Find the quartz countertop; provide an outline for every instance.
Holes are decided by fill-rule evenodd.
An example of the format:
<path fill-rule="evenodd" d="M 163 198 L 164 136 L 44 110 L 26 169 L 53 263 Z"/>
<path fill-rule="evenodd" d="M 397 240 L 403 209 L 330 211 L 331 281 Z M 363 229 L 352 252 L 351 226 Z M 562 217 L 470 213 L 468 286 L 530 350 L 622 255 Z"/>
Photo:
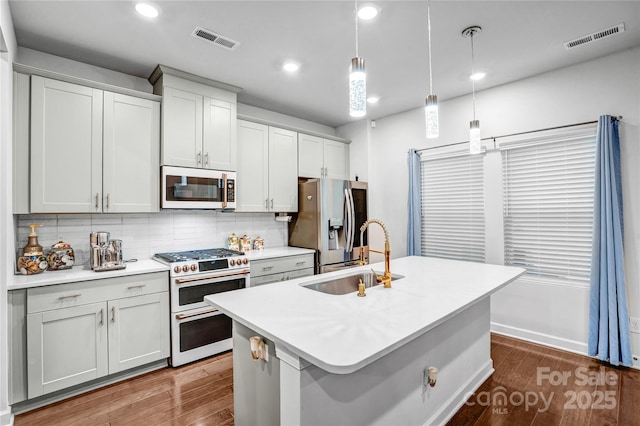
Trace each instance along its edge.
<path fill-rule="evenodd" d="M 391 260 L 391 272 L 406 277 L 392 282 L 392 289 L 378 285 L 366 290 L 366 297 L 357 297 L 355 292 L 342 295 L 326 294 L 303 287 L 303 285 L 371 270 L 382 271 L 385 266 L 381 263 L 282 282 L 277 285 L 266 285 L 207 296 L 205 300 L 232 318 L 272 341 L 304 359 L 331 373 L 349 374 L 380 358 L 447 320 L 500 289 L 526 271 L 521 268 L 414 256 Z"/>
<path fill-rule="evenodd" d="M 14 290 L 58 284 L 82 281 L 86 281 L 109 278 L 149 273 L 169 271 L 169 267 L 163 264 L 150 259 L 128 262 L 125 269 L 109 271 L 96 272 L 90 269 L 88 265 L 76 266 L 70 269 L 50 271 L 45 271 L 39 274 L 31 275 L 18 275 L 12 276 L 13 280 L 8 283 L 7 290 Z"/>
<path fill-rule="evenodd" d="M 314 254 L 315 250 L 310 249 L 286 246 L 281 247 L 266 248 L 262 250 L 252 250 L 245 255 L 250 259 L 248 260 L 254 260 L 267 259 L 291 256 L 309 254 Z"/>

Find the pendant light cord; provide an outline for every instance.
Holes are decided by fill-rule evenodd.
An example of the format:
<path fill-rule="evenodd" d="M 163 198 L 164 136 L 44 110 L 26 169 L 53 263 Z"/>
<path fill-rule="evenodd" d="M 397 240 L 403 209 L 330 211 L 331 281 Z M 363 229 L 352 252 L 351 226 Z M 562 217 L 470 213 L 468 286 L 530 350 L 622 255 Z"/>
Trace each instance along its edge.
<path fill-rule="evenodd" d="M 472 64 L 471 71 L 471 76 L 475 75 L 474 74 L 474 48 L 473 39 L 475 31 L 474 30 L 470 33 L 471 45 L 471 60 Z M 473 114 L 473 118 L 474 122 L 476 120 L 475 107 L 475 80 L 471 77 L 472 83 L 472 96 Z"/>
<path fill-rule="evenodd" d="M 428 0 L 427 3 L 427 13 L 428 35 L 428 50 L 429 56 L 428 54 L 429 62 L 429 95 L 433 94 L 432 83 L 432 62 L 431 58 L 432 54 L 431 49 L 431 30 L 430 7 L 430 1 Z"/>
<path fill-rule="evenodd" d="M 358 2 L 359 1 L 355 0 L 355 8 L 354 12 L 355 18 L 355 37 L 356 57 L 359 57 L 358 40 Z"/>

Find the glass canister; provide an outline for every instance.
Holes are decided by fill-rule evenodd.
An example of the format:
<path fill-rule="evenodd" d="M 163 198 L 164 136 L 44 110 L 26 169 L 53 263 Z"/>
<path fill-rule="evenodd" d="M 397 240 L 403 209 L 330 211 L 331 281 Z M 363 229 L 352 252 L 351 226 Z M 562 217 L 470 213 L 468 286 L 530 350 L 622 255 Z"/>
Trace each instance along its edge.
<path fill-rule="evenodd" d="M 47 256 L 48 265 L 51 270 L 57 270 L 70 269 L 74 264 L 75 260 L 75 256 L 74 251 L 70 244 L 66 243 L 63 241 L 59 241 L 52 246 Z"/>
<path fill-rule="evenodd" d="M 46 271 L 48 267 L 47 257 L 40 255 L 25 255 L 18 258 L 18 269 L 21 274 L 26 275 L 31 275 L 40 273 Z"/>
<path fill-rule="evenodd" d="M 228 241 L 228 249 L 238 251 L 240 250 L 240 244 L 238 236 L 234 233 L 233 233 L 229 236 Z"/>
<path fill-rule="evenodd" d="M 246 234 L 244 234 L 240 239 L 240 251 L 246 253 L 251 251 L 251 241 L 250 237 Z"/>

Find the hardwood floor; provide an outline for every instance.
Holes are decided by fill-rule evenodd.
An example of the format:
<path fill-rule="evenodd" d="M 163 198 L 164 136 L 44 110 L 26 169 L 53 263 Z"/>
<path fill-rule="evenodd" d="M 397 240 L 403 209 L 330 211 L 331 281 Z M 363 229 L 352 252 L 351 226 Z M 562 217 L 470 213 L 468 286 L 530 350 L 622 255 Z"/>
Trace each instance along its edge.
<path fill-rule="evenodd" d="M 640 426 L 640 417 L 635 406 L 640 400 L 640 371 L 634 370 L 613 368 L 590 358 L 494 334 L 491 346 L 495 372 L 449 422 L 449 426 L 466 425 L 603 425 Z M 178 368 L 167 368 L 74 397 L 16 416 L 15 425 L 154 425 L 233 425 L 232 353 L 228 352 L 223 354 Z"/>

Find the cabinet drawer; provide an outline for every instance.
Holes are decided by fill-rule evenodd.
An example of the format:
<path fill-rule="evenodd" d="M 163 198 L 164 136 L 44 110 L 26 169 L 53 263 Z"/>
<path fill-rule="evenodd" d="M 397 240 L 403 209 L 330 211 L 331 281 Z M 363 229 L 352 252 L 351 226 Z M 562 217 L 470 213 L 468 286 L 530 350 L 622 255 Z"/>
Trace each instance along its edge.
<path fill-rule="evenodd" d="M 301 269 L 313 268 L 314 256 L 313 254 L 304 254 L 270 259 L 256 260 L 251 260 L 251 276 L 252 280 L 256 277 Z"/>
<path fill-rule="evenodd" d="M 307 268 L 305 269 L 301 269 L 280 273 L 258 276 L 260 277 L 251 277 L 250 283 L 251 287 L 266 284 L 277 282 L 285 281 L 297 278 L 314 275 L 314 268 Z"/>
<path fill-rule="evenodd" d="M 27 313 L 31 313 L 70 307 L 128 297 L 168 291 L 169 280 L 166 272 L 143 274 L 62 284 L 27 289 Z"/>

